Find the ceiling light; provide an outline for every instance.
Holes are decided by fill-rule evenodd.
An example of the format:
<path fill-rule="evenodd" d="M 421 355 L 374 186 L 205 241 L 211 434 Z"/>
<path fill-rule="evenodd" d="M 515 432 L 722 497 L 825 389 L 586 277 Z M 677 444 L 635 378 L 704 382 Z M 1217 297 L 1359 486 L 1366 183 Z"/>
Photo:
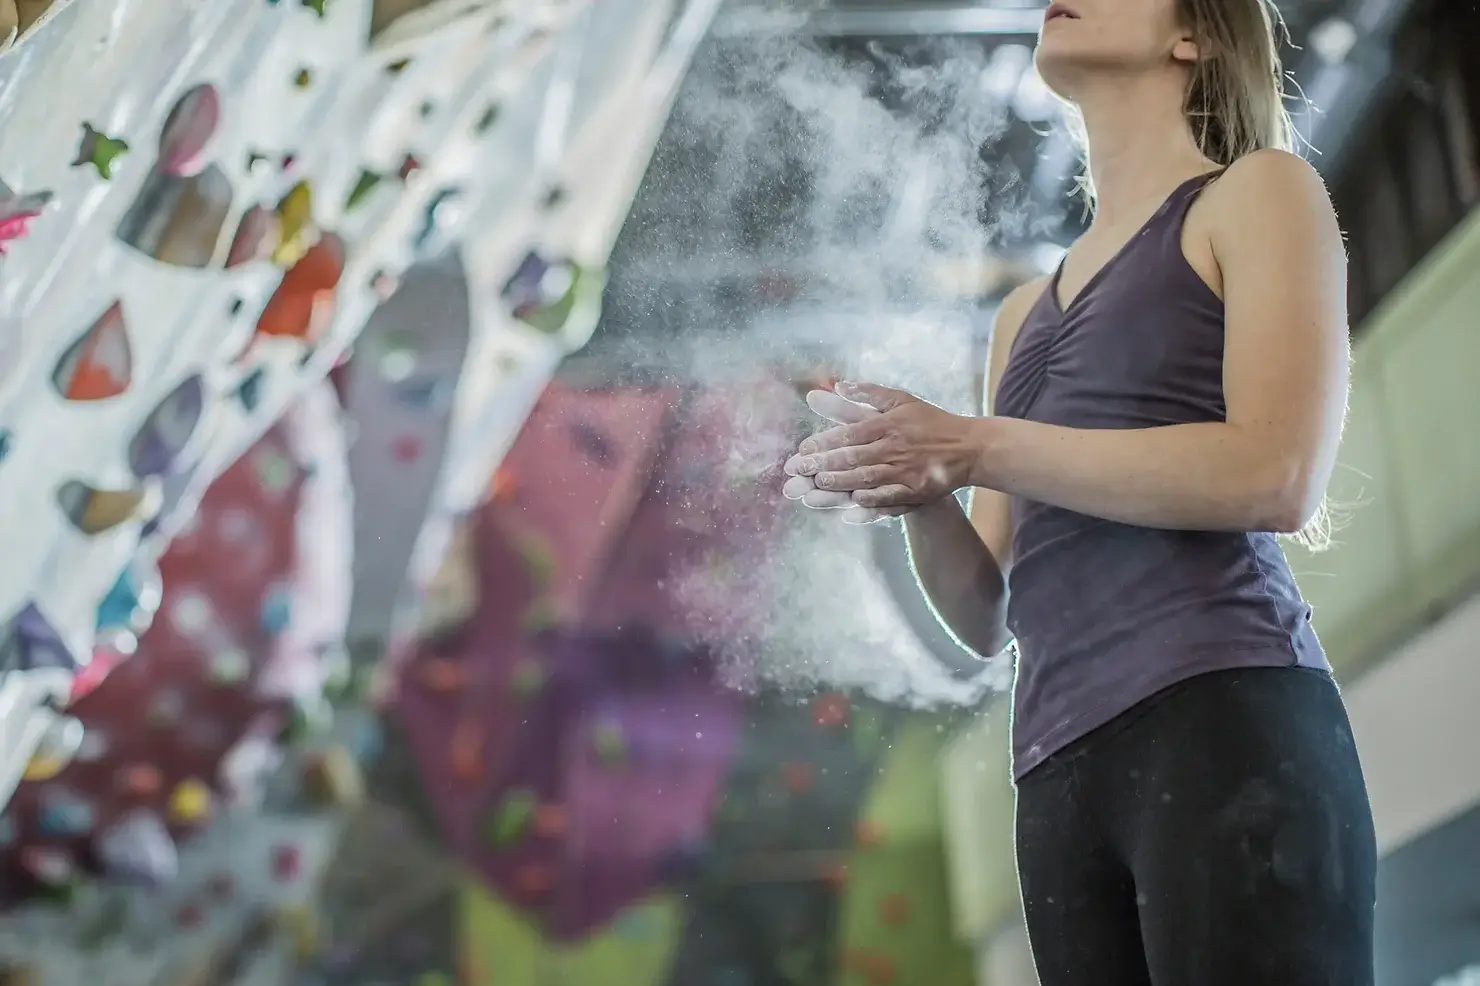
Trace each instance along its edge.
<path fill-rule="evenodd" d="M 1350 22 L 1339 18 L 1332 18 L 1322 22 L 1312 29 L 1308 38 L 1309 46 L 1325 63 L 1334 65 L 1343 63 L 1358 40 L 1358 31 Z"/>

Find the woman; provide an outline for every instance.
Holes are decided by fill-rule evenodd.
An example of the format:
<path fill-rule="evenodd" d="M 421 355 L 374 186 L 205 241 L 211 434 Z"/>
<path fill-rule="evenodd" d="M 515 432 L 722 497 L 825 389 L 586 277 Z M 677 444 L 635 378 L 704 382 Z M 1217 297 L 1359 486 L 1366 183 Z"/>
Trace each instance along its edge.
<path fill-rule="evenodd" d="M 978 654 L 996 653 L 1013 637 L 1019 649 L 1013 719 L 1018 865 L 1030 938 L 1042 986 L 1366 986 L 1371 983 L 1375 848 L 1369 804 L 1343 705 L 1275 534 L 1319 540 L 1321 508 L 1345 414 L 1348 354 L 1342 238 L 1319 176 L 1292 152 L 1271 16 L 1259 0 L 1075 0 L 1048 8 L 1036 57 L 1041 75 L 1082 120 L 1095 219 L 1053 276 L 1018 288 L 1000 306 L 989 370 L 989 416 L 957 417 L 894 389 L 842 384 L 839 394 L 875 410 L 806 440 L 787 468 L 815 505 L 846 492 L 854 505 L 905 517 L 919 579 L 943 621 Z M 969 519 L 951 492 L 973 488 Z"/>

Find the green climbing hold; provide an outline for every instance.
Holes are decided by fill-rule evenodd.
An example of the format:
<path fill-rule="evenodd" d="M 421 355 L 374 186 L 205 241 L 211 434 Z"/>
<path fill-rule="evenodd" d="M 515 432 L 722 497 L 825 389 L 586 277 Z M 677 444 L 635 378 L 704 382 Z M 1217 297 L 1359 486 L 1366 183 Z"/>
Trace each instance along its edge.
<path fill-rule="evenodd" d="M 627 743 L 619 722 L 607 720 L 596 724 L 592 733 L 593 747 L 599 760 L 610 768 L 623 765 L 627 758 Z"/>
<path fill-rule="evenodd" d="M 536 660 L 527 658 L 519 661 L 512 670 L 510 677 L 510 689 L 518 699 L 527 700 L 537 695 L 544 686 L 546 676 L 544 667 Z"/>
<path fill-rule="evenodd" d="M 115 161 L 129 150 L 129 144 L 121 139 L 112 137 L 97 130 L 87 123 L 83 123 L 83 134 L 77 155 L 71 165 L 75 167 L 90 165 L 94 167 L 101 178 L 109 181 L 112 177 L 112 171 Z"/>
<path fill-rule="evenodd" d="M 516 789 L 508 792 L 494 813 L 488 827 L 488 840 L 497 847 L 508 847 L 518 842 L 528 830 L 539 805 L 538 799 L 533 792 L 523 789 Z"/>
<path fill-rule="evenodd" d="M 554 629 L 562 623 L 559 607 L 554 600 L 547 597 L 535 600 L 527 607 L 522 620 L 522 629 L 526 634 L 535 635 Z"/>
<path fill-rule="evenodd" d="M 383 179 L 381 175 L 366 170 L 362 170 L 346 199 L 345 208 L 347 212 L 356 209 L 376 189 Z"/>
<path fill-rule="evenodd" d="M 301 6 L 312 11 L 321 19 L 325 17 L 327 12 L 327 4 L 328 0 L 300 0 Z"/>

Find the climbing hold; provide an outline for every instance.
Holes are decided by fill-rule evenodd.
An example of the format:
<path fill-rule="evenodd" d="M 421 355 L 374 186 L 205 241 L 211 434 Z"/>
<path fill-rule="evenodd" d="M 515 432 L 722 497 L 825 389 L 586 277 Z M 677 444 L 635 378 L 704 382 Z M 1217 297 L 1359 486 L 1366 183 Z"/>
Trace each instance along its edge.
<path fill-rule="evenodd" d="M 137 797 L 151 797 L 159 791 L 163 782 L 163 775 L 158 768 L 148 764 L 133 764 L 121 769 L 118 774 L 119 785 L 131 795 Z"/>
<path fill-rule="evenodd" d="M 288 934 L 296 956 L 300 959 L 307 959 L 318 953 L 321 936 L 321 924 L 317 912 L 308 904 L 292 904 L 282 909 L 276 916 L 278 926 Z"/>
<path fill-rule="evenodd" d="M 190 89 L 177 100 L 162 128 L 159 143 L 159 169 L 170 176 L 191 176 L 201 171 L 204 150 L 220 124 L 221 114 L 221 102 L 217 90 L 209 84 L 201 84 Z"/>
<path fill-rule="evenodd" d="M 557 628 L 564 622 L 561 608 L 555 599 L 543 597 L 529 604 L 521 618 L 521 628 L 526 635 L 535 636 Z"/>
<path fill-rule="evenodd" d="M 92 165 L 103 180 L 111 180 L 114 163 L 130 149 L 126 141 L 112 137 L 95 129 L 90 124 L 83 122 L 83 133 L 77 154 L 72 163 L 73 167 Z"/>
<path fill-rule="evenodd" d="M 297 473 L 297 468 L 286 456 L 274 449 L 262 448 L 254 457 L 255 471 L 264 491 L 273 496 L 278 496 L 288 491 Z"/>
<path fill-rule="evenodd" d="M 21 854 L 21 865 L 39 882 L 51 888 L 61 887 L 71 882 L 76 876 L 76 869 L 73 860 L 59 849 L 33 846 L 23 850 Z"/>
<path fill-rule="evenodd" d="M 420 662 L 417 677 L 428 690 L 441 693 L 451 693 L 461 691 L 467 685 L 467 670 L 462 662 L 446 658 L 430 657 Z"/>
<path fill-rule="evenodd" d="M 537 863 L 528 863 L 518 868 L 514 875 L 515 884 L 520 893 L 527 898 L 539 898 L 545 896 L 554 884 L 549 868 Z"/>
<path fill-rule="evenodd" d="M 458 723 L 452 738 L 450 756 L 452 773 L 457 780 L 469 784 L 474 783 L 482 778 L 484 772 L 483 751 L 483 741 L 479 722 L 475 720 L 464 720 Z"/>
<path fill-rule="evenodd" d="M 434 244 L 439 231 L 456 221 L 456 206 L 461 193 L 456 189 L 449 188 L 440 190 L 432 196 L 426 207 L 421 226 L 413 238 L 413 248 L 419 251 L 426 251 L 430 245 Z"/>
<path fill-rule="evenodd" d="M 268 259 L 272 254 L 275 242 L 281 238 L 279 218 L 276 213 L 260 205 L 245 210 L 239 222 L 224 264 L 229 269 L 251 262 Z"/>
<path fill-rule="evenodd" d="M 44 781 L 56 777 L 74 760 L 82 745 L 85 729 L 80 721 L 69 716 L 56 717 L 51 723 L 27 765 L 24 776 L 27 781 Z"/>
<path fill-rule="evenodd" d="M 474 125 L 474 132 L 476 136 L 485 136 L 496 123 L 501 113 L 501 109 L 498 103 L 490 103 L 484 110 Z"/>
<path fill-rule="evenodd" d="M 560 804 L 542 804 L 535 813 L 533 820 L 533 830 L 536 835 L 545 839 L 558 839 L 564 836 L 567 830 L 567 816 L 565 808 Z"/>
<path fill-rule="evenodd" d="M 281 845 L 274 848 L 271 857 L 271 871 L 275 879 L 280 882 L 287 882 L 298 878 L 302 870 L 302 854 L 298 847 L 291 845 Z"/>
<path fill-rule="evenodd" d="M 76 795 L 63 790 L 48 789 L 43 792 L 38 817 L 38 828 L 43 834 L 65 838 L 84 835 L 92 830 L 97 815 L 91 805 Z"/>
<path fill-rule="evenodd" d="M 908 920 L 911 910 L 910 900 L 906 895 L 900 892 L 894 892 L 886 896 L 880 904 L 880 918 L 883 924 L 890 926 L 898 926 L 903 924 Z"/>
<path fill-rule="evenodd" d="M 344 245 L 337 236 L 326 234 L 310 247 L 289 267 L 277 288 L 267 302 L 257 322 L 256 333 L 260 336 L 296 339 L 309 344 L 315 343 L 332 320 L 334 293 L 343 274 L 344 262 Z"/>
<path fill-rule="evenodd" d="M 155 695 L 146 714 L 148 723 L 156 728 L 169 728 L 180 722 L 184 715 L 186 706 L 185 699 L 181 692 L 172 688 L 165 688 Z"/>
<path fill-rule="evenodd" d="M 21 195 L 14 193 L 4 182 L 0 182 L 0 257 L 6 253 L 11 242 L 27 235 L 32 221 L 40 215 L 53 199 L 53 194 L 49 191 Z"/>
<path fill-rule="evenodd" d="M 127 490 L 97 490 L 75 479 L 64 484 L 57 492 L 58 505 L 69 521 L 84 534 L 93 535 L 100 534 L 147 512 L 144 508 L 148 499 L 148 490 L 143 487 Z"/>
<path fill-rule="evenodd" d="M 311 70 L 307 68 L 300 68 L 295 74 L 293 78 L 294 87 L 300 89 L 307 89 L 312 85 L 313 77 Z"/>
<path fill-rule="evenodd" d="M 97 855 L 107 874 L 112 878 L 152 886 L 160 886 L 173 880 L 178 873 L 179 861 L 176 844 L 159 818 L 148 811 L 136 810 L 125 815 L 101 833 L 96 842 Z"/>
<path fill-rule="evenodd" d="M 347 213 L 359 207 L 380 184 L 384 180 L 380 174 L 362 169 L 346 199 L 344 208 Z"/>
<path fill-rule="evenodd" d="M 265 592 L 259 613 L 259 624 L 262 631 L 272 637 L 284 632 L 290 624 L 292 613 L 292 597 L 290 587 L 280 584 L 274 584 Z"/>
<path fill-rule="evenodd" d="M 423 411 L 436 412 L 444 411 L 451 405 L 455 390 L 452 384 L 444 379 L 434 378 L 433 379 L 411 380 L 395 385 L 395 394 L 400 403 Z"/>
<path fill-rule="evenodd" d="M 61 668 L 75 673 L 80 668 L 80 663 L 55 629 L 34 603 L 28 603 L 12 619 L 8 634 L 0 646 L 0 667 L 16 670 L 32 670 L 46 668 Z"/>
<path fill-rule="evenodd" d="M 241 684 L 251 676 L 251 661 L 246 652 L 239 647 L 227 646 L 212 654 L 209 659 L 209 669 L 212 681 L 221 686 L 231 686 Z"/>
<path fill-rule="evenodd" d="M 103 631 L 113 629 L 133 630 L 143 614 L 142 595 L 133 569 L 125 569 L 99 605 L 96 622 L 96 630 Z"/>
<path fill-rule="evenodd" d="M 180 782 L 170 795 L 168 807 L 169 817 L 172 822 L 182 825 L 197 825 L 209 819 L 213 810 L 213 797 L 210 788 L 199 779 L 190 778 Z"/>
<path fill-rule="evenodd" d="M 859 821 L 855 827 L 854 836 L 855 844 L 861 848 L 875 848 L 883 842 L 884 837 L 882 829 L 877 823 L 871 820 L 865 819 Z"/>
<path fill-rule="evenodd" d="M 245 410 L 249 412 L 255 411 L 260 402 L 265 379 L 265 371 L 262 367 L 258 367 L 249 373 L 237 386 L 236 395 Z"/>
<path fill-rule="evenodd" d="M 136 433 L 129 446 L 129 460 L 132 471 L 139 477 L 162 475 L 172 469 L 186 450 L 202 419 L 205 407 L 205 391 L 202 377 L 192 374 L 163 399 L 149 415 Z"/>
<path fill-rule="evenodd" d="M 282 267 L 291 267 L 306 255 L 316 231 L 314 220 L 314 198 L 312 186 L 308 181 L 298 181 L 279 202 L 275 212 L 278 222 L 278 242 L 271 254 L 272 261 Z"/>
<path fill-rule="evenodd" d="M 813 784 L 814 772 L 811 765 L 803 763 L 792 762 L 782 765 L 783 784 L 791 794 L 801 794 L 810 790 Z"/>
<path fill-rule="evenodd" d="M 495 471 L 490 483 L 488 498 L 497 503 L 508 503 L 513 501 L 516 495 L 517 484 L 512 471 L 506 466 L 501 466 Z"/>
<path fill-rule="evenodd" d="M 381 336 L 376 345 L 376 365 L 381 377 L 392 383 L 399 383 L 408 379 L 415 373 L 418 363 L 418 340 L 414 334 L 406 330 L 392 329 Z"/>
<path fill-rule="evenodd" d="M 316 14 L 318 18 L 322 19 L 326 17 L 328 0 L 300 0 L 300 5 Z"/>
<path fill-rule="evenodd" d="M 261 170 L 266 163 L 268 159 L 267 155 L 255 150 L 250 150 L 247 155 L 245 166 L 248 172 L 255 172 Z"/>
<path fill-rule="evenodd" d="M 604 764 L 610 767 L 620 766 L 626 762 L 628 751 L 626 738 L 620 722 L 609 718 L 598 721 L 593 727 L 591 736 L 593 748 L 599 760 Z"/>
<path fill-rule="evenodd" d="M 494 812 L 487 829 L 487 838 L 495 847 L 506 848 L 520 841 L 528 830 L 539 807 L 539 800 L 533 792 L 525 789 L 515 789 L 506 793 Z"/>
<path fill-rule="evenodd" d="M 404 463 L 411 463 L 420 458 L 422 451 L 422 444 L 419 438 L 413 435 L 401 435 L 392 443 L 392 455 L 396 461 Z"/>
<path fill-rule="evenodd" d="M 52 374 L 53 385 L 64 398 L 73 401 L 89 401 L 106 399 L 120 395 L 130 387 L 132 370 L 132 352 L 121 304 L 115 300 L 61 356 Z"/>
<path fill-rule="evenodd" d="M 305 760 L 302 776 L 303 789 L 306 796 L 315 806 L 348 809 L 357 807 L 364 799 L 364 781 L 359 765 L 347 749 L 338 744 L 312 753 Z"/>
<path fill-rule="evenodd" d="M 421 164 L 414 156 L 407 154 L 403 159 L 397 171 L 397 177 L 404 182 L 410 180 L 421 168 Z"/>
<path fill-rule="evenodd" d="M 198 902 L 190 901 L 181 905 L 176 914 L 176 924 L 183 929 L 190 930 L 198 927 L 204 919 L 204 908 Z"/>
<path fill-rule="evenodd" d="M 815 724 L 821 728 L 830 729 L 840 728 L 848 724 L 851 708 L 847 697 L 837 693 L 825 693 L 814 698 L 810 706 Z"/>
<path fill-rule="evenodd" d="M 320 695 L 299 695 L 294 697 L 291 703 L 289 718 L 280 735 L 280 740 L 291 745 L 302 743 L 309 738 L 325 734 L 332 728 L 334 713 L 332 705 Z"/>
<path fill-rule="evenodd" d="M 389 272 L 382 270 L 378 270 L 371 277 L 370 286 L 372 292 L 381 303 L 390 299 L 395 293 L 399 287 L 399 278 Z"/>
<path fill-rule="evenodd" d="M 532 658 L 523 658 L 518 661 L 511 671 L 509 681 L 511 692 L 520 700 L 530 700 L 541 691 L 546 681 L 546 672 L 540 662 Z"/>

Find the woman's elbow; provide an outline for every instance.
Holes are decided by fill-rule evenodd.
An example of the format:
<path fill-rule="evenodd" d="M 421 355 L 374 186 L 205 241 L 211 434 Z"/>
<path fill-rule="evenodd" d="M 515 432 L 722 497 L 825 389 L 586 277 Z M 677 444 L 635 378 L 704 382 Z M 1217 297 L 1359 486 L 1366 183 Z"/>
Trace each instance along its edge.
<path fill-rule="evenodd" d="M 1279 481 L 1264 487 L 1262 494 L 1258 499 L 1256 529 L 1282 534 L 1296 534 L 1305 529 L 1318 515 L 1325 501 L 1326 485 L 1324 477 L 1317 477 L 1308 470 L 1286 471 Z"/>

